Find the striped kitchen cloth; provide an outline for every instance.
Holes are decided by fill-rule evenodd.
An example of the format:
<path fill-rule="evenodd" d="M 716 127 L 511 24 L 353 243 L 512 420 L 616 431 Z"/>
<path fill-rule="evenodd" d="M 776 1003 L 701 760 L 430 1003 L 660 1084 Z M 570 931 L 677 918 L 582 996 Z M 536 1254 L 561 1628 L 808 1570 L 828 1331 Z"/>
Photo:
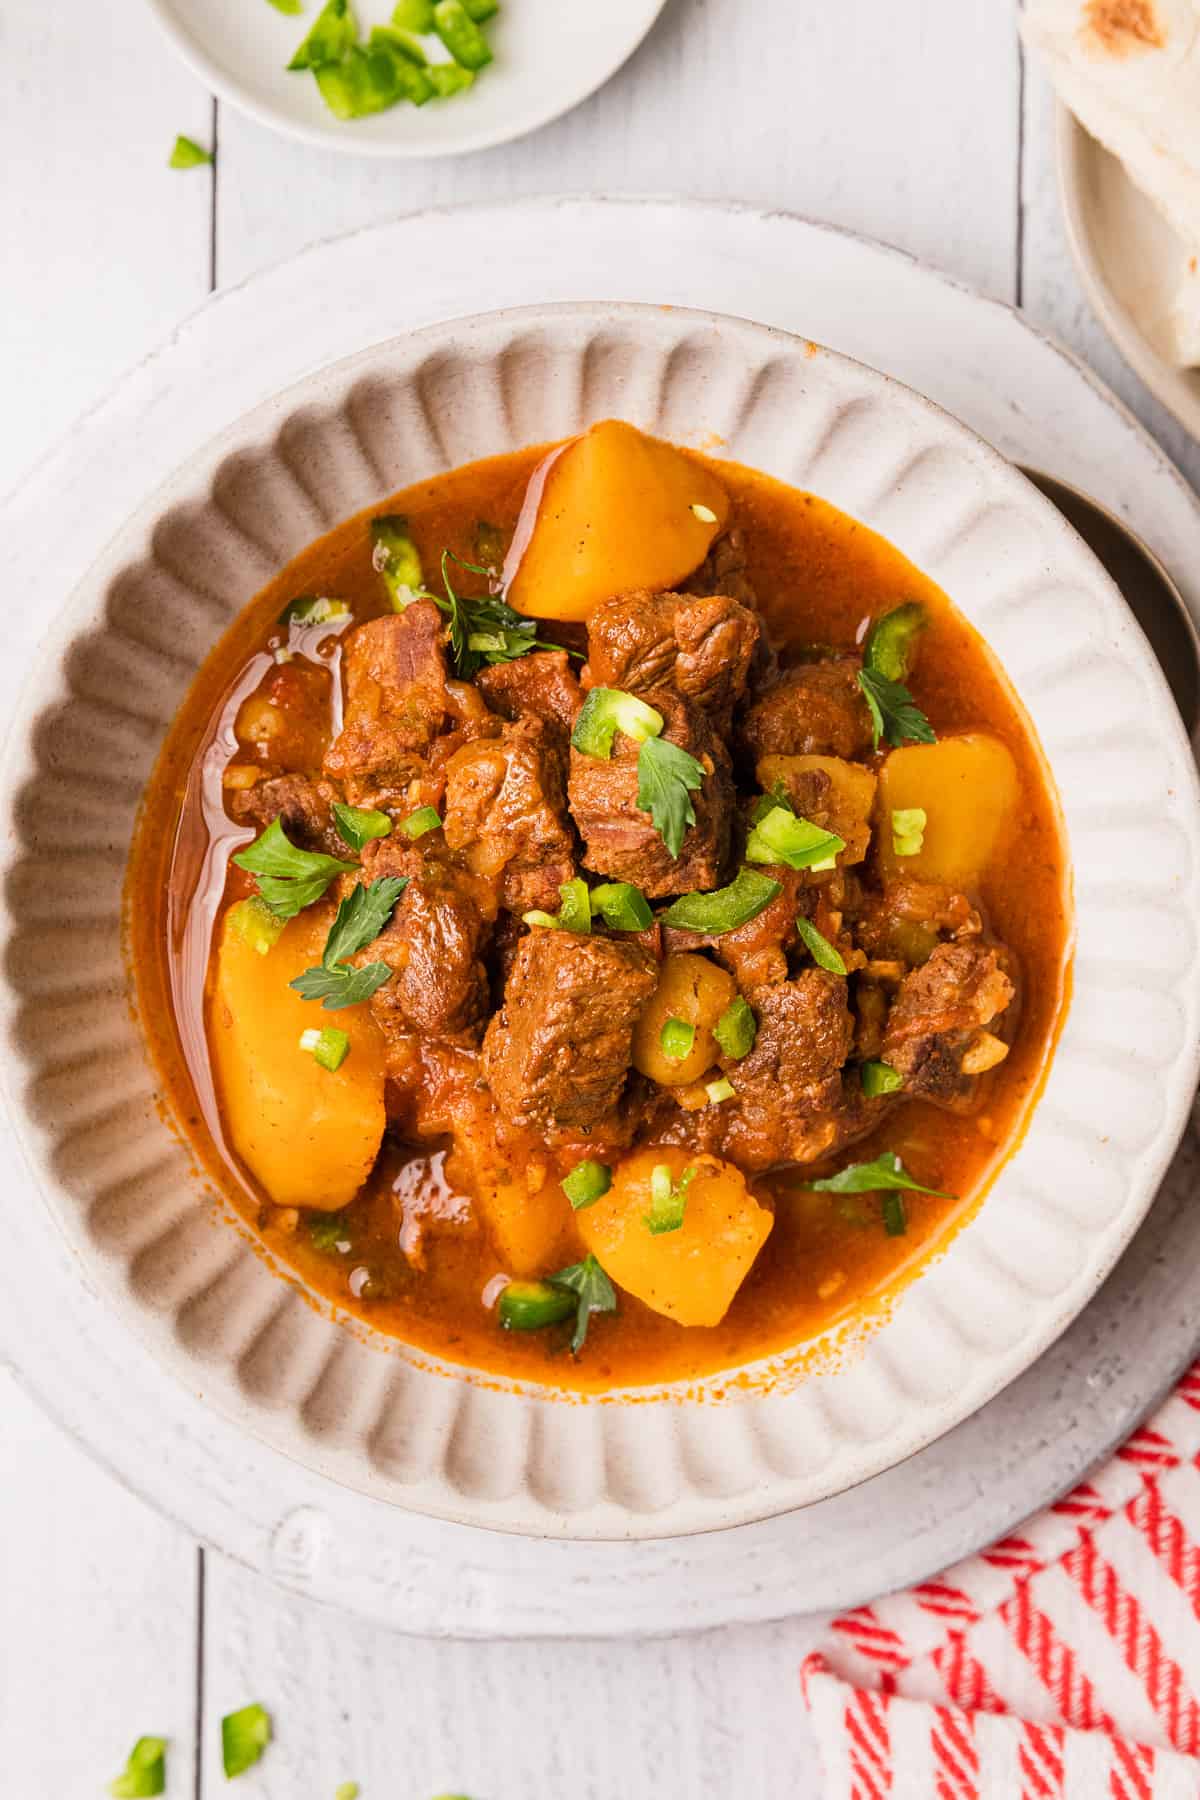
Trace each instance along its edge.
<path fill-rule="evenodd" d="M 801 1676 L 825 1771 L 828 1800 L 1200 1800 L 1200 1361 L 1196 1362 L 1160 1410 L 1100 1472 L 1013 1536 L 926 1583 L 836 1619 L 826 1651 L 808 1657 Z"/>

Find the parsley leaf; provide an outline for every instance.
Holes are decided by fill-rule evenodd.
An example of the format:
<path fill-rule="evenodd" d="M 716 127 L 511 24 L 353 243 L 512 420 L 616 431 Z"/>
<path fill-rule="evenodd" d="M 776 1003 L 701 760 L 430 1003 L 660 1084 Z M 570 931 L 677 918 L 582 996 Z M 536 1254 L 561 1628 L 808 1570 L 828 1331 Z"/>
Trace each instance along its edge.
<path fill-rule="evenodd" d="M 610 1280 L 594 1255 L 590 1254 L 581 1262 L 570 1266 L 548 1278 L 550 1285 L 567 1289 L 577 1296 L 576 1323 L 571 1342 L 572 1354 L 577 1356 L 586 1339 L 591 1313 L 614 1313 L 617 1309 L 616 1293 Z"/>
<path fill-rule="evenodd" d="M 310 968 L 288 983 L 305 1001 L 321 1000 L 325 1010 L 338 1010 L 366 1002 L 394 973 L 388 963 L 374 962 L 357 969 L 343 962 L 331 968 L 318 967 Z"/>
<path fill-rule="evenodd" d="M 407 877 L 385 877 L 357 887 L 340 904 L 324 950 L 322 961 L 324 967 L 330 969 L 344 961 L 378 937 L 388 922 L 397 903 L 407 884 Z"/>
<path fill-rule="evenodd" d="M 277 817 L 254 842 L 235 854 L 232 859 L 237 866 L 255 875 L 262 898 L 278 917 L 288 920 L 320 898 L 337 875 L 354 871 L 357 863 L 306 851 L 291 843 L 283 829 L 281 818 Z"/>
<path fill-rule="evenodd" d="M 895 1152 L 885 1152 L 871 1162 L 852 1164 L 830 1177 L 805 1183 L 807 1190 L 842 1194 L 874 1192 L 884 1190 L 906 1190 L 944 1198 L 956 1198 L 956 1196 L 923 1185 L 908 1172 Z"/>
<path fill-rule="evenodd" d="M 891 747 L 898 747 L 904 742 L 933 743 L 937 741 L 934 730 L 906 687 L 875 670 L 861 668 L 857 678 L 871 715 L 873 734 L 873 747 L 878 750 L 881 738 Z"/>
<path fill-rule="evenodd" d="M 706 770 L 695 757 L 661 736 L 646 738 L 639 751 L 637 805 L 649 814 L 671 857 L 678 858 L 687 829 L 697 820 L 689 792 L 700 790 Z"/>
<path fill-rule="evenodd" d="M 394 973 L 387 963 L 376 961 L 355 970 L 345 960 L 377 938 L 386 925 L 407 883 L 407 878 L 386 877 L 358 887 L 341 903 L 325 945 L 321 967 L 308 969 L 288 984 L 305 1000 L 321 1000 L 325 1010 L 338 1010 L 367 1001 Z"/>
<path fill-rule="evenodd" d="M 500 595 L 476 597 L 458 595 L 451 581 L 448 566 L 451 561 L 472 573 L 490 579 L 489 571 L 480 565 L 466 562 L 450 550 L 444 550 L 441 564 L 442 580 L 446 596 L 444 601 L 434 596 L 435 602 L 448 617 L 450 642 L 457 673 L 461 679 L 471 679 L 483 663 L 494 664 L 512 661 L 535 648 L 554 649 L 558 646 L 537 640 L 537 623 L 517 613 Z"/>

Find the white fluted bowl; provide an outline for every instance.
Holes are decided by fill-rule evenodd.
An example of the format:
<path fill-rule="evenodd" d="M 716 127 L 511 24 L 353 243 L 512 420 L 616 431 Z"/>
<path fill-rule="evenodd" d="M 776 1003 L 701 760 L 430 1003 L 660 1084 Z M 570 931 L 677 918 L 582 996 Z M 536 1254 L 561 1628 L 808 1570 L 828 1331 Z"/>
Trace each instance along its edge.
<path fill-rule="evenodd" d="M 380 1499 L 456 1520 L 544 1536 L 666 1536 L 755 1519 L 831 1495 L 899 1461 L 971 1413 L 1040 1354 L 1091 1296 L 1142 1218 L 1182 1129 L 1197 1073 L 1196 917 L 1200 807 L 1194 766 L 1162 676 L 1115 588 L 1080 541 L 1022 476 L 957 421 L 883 375 L 776 330 L 683 310 L 607 304 L 531 308 L 434 327 L 336 364 L 253 410 L 187 464 L 140 510 L 69 600 L 12 726 L 0 782 L 6 813 L 6 979 L 0 999 L 12 1054 L 0 1063 L 0 1087 L 44 1198 L 91 1280 L 187 1385 L 294 1459 Z M 136 806 L 166 729 L 203 657 L 244 602 L 321 531 L 398 488 L 479 456 L 566 435 L 613 413 L 679 442 L 722 439 L 730 456 L 821 495 L 882 533 L 947 591 L 999 654 L 1030 713 L 1059 783 L 1075 867 L 1078 932 L 1074 998 L 1044 1094 L 1025 1138 L 978 1213 L 850 1358 L 735 1401 L 671 1394 L 590 1402 L 480 1385 L 307 1304 L 235 1231 L 156 1108 L 156 1081 L 131 1014 L 120 932 L 121 885 Z"/>

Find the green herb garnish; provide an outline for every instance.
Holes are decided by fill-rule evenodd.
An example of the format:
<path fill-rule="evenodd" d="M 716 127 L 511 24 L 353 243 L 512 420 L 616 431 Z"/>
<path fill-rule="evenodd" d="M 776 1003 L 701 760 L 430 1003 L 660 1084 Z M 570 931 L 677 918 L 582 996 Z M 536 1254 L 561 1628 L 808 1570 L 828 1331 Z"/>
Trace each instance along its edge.
<path fill-rule="evenodd" d="M 590 1317 L 594 1313 L 614 1313 L 617 1309 L 616 1293 L 610 1280 L 594 1255 L 589 1254 L 583 1261 L 563 1269 L 549 1279 L 553 1285 L 570 1290 L 576 1297 L 576 1323 L 571 1342 L 572 1354 L 578 1355 L 586 1339 Z"/>
<path fill-rule="evenodd" d="M 789 809 L 774 804 L 754 825 L 748 837 L 745 854 L 748 863 L 783 864 L 798 870 L 832 865 L 833 860 L 845 847 L 845 841 L 835 834 L 797 815 Z"/>
<path fill-rule="evenodd" d="M 381 810 L 355 808 L 336 801 L 332 808 L 336 829 L 343 840 L 353 849 L 361 852 L 368 842 L 389 835 L 393 829 L 391 818 Z"/>
<path fill-rule="evenodd" d="M 355 863 L 304 850 L 291 843 L 284 832 L 281 819 L 277 817 L 254 842 L 231 858 L 236 865 L 256 876 L 260 895 L 273 913 L 285 921 L 321 898 L 330 884 L 339 874 L 351 872 L 357 867 Z"/>
<path fill-rule="evenodd" d="M 400 822 L 400 829 L 410 838 L 415 840 L 441 827 L 442 821 L 436 809 L 431 804 L 421 807 Z"/>
<path fill-rule="evenodd" d="M 328 1027 L 322 1029 L 310 1028 L 301 1033 L 299 1044 L 301 1050 L 312 1055 L 319 1066 L 330 1072 L 336 1072 L 347 1057 L 350 1047 L 350 1039 L 346 1032 L 338 1028 Z"/>
<path fill-rule="evenodd" d="M 168 167 L 177 170 L 184 170 L 203 165 L 211 164 L 214 160 L 213 154 L 205 150 L 192 139 L 183 135 L 178 135 L 168 160 Z"/>
<path fill-rule="evenodd" d="M 143 1736 L 137 1740 L 128 1756 L 125 1768 L 108 1786 L 107 1791 L 114 1800 L 146 1800 L 164 1793 L 166 1784 L 165 1763 L 167 1739 L 155 1736 Z"/>
<path fill-rule="evenodd" d="M 475 597 L 458 595 L 450 579 L 449 564 L 455 562 L 462 568 L 490 580 L 489 571 L 480 565 L 466 562 L 449 550 L 443 550 L 441 562 L 442 581 L 446 597 L 444 601 L 435 597 L 436 604 L 448 616 L 450 641 L 458 676 L 469 680 L 483 664 L 496 664 L 514 660 L 536 648 L 553 649 L 559 647 L 536 639 L 536 622 L 517 613 L 502 597 L 490 595 Z"/>
<path fill-rule="evenodd" d="M 824 970 L 838 976 L 845 976 L 847 972 L 844 960 L 834 947 L 807 918 L 801 915 L 797 917 L 796 923 L 798 932 L 817 965 Z"/>
<path fill-rule="evenodd" d="M 863 1093 L 868 1098 L 874 1098 L 900 1090 L 903 1086 L 903 1076 L 889 1064 L 879 1059 L 871 1059 L 862 1063 L 860 1067 L 860 1079 Z"/>
<path fill-rule="evenodd" d="M 672 1017 L 665 1022 L 660 1033 L 660 1044 L 663 1054 L 671 1061 L 682 1062 L 690 1053 L 694 1044 L 696 1033 L 695 1025 L 681 1019 Z"/>
<path fill-rule="evenodd" d="M 923 1185 L 906 1170 L 896 1152 L 885 1152 L 871 1162 L 851 1164 L 831 1177 L 809 1181 L 803 1184 L 808 1190 L 843 1194 L 895 1190 L 911 1191 L 948 1199 L 957 1197 Z"/>
<path fill-rule="evenodd" d="M 551 914 L 542 910 L 532 910 L 522 915 L 524 923 L 532 927 L 564 930 L 590 935 L 592 911 L 587 885 L 580 877 L 560 885 L 559 890 L 562 904 L 558 914 Z"/>
<path fill-rule="evenodd" d="M 878 750 L 882 739 L 891 747 L 898 747 L 906 741 L 936 743 L 936 733 L 906 687 L 878 672 L 864 667 L 858 671 L 857 681 L 871 713 L 874 749 Z"/>
<path fill-rule="evenodd" d="M 355 42 L 357 35 L 357 25 L 348 0 L 327 0 L 309 32 L 301 43 L 287 66 L 289 70 L 317 69 L 323 65 L 338 63 Z"/>
<path fill-rule="evenodd" d="M 652 924 L 653 916 L 646 898 L 638 888 L 628 883 L 603 883 L 590 891 L 590 904 L 593 915 L 600 914 L 610 929 L 626 931 L 644 930 Z"/>
<path fill-rule="evenodd" d="M 696 814 L 689 794 L 700 789 L 706 776 L 703 763 L 664 737 L 651 737 L 643 743 L 639 752 L 637 806 L 649 814 L 671 857 L 678 858 L 688 828 L 696 823 Z"/>
<path fill-rule="evenodd" d="M 611 1170 L 599 1161 L 589 1159 L 581 1162 L 563 1179 L 561 1185 L 573 1209 L 577 1211 L 587 1208 L 601 1198 L 611 1187 Z"/>
<path fill-rule="evenodd" d="M 714 1027 L 714 1037 L 725 1056 L 733 1060 L 738 1060 L 745 1056 L 753 1046 L 757 1032 L 757 1021 L 751 1008 L 743 996 L 738 995 L 724 1011 Z"/>
<path fill-rule="evenodd" d="M 272 1729 L 270 1716 L 262 1706 L 255 1702 L 221 1718 L 223 1765 L 227 1780 L 238 1776 L 258 1762 L 271 1739 Z"/>
<path fill-rule="evenodd" d="M 693 892 L 680 896 L 659 917 L 663 924 L 708 935 L 719 935 L 737 928 L 755 918 L 782 891 L 779 881 L 744 867 L 730 885 L 710 892 Z"/>
<path fill-rule="evenodd" d="M 325 946 L 321 967 L 308 969 L 288 984 L 306 1000 L 322 1000 L 325 1010 L 337 1010 L 366 1001 L 389 979 L 393 971 L 387 963 L 374 962 L 354 970 L 346 960 L 380 936 L 407 884 L 407 878 L 385 877 L 365 885 L 359 884 L 340 904 Z"/>
<path fill-rule="evenodd" d="M 695 1167 L 690 1167 L 683 1172 L 678 1183 L 673 1184 L 669 1165 L 659 1164 L 653 1167 L 651 1175 L 651 1209 L 644 1217 L 648 1230 L 654 1235 L 663 1235 L 680 1229 L 684 1221 L 687 1192 L 698 1172 Z"/>

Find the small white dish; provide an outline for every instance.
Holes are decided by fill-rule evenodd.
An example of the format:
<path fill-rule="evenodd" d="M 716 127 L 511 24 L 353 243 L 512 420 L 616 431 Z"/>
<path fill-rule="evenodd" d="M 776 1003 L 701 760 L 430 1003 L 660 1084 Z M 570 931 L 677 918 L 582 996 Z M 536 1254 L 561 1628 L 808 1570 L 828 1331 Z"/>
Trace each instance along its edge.
<path fill-rule="evenodd" d="M 1056 124 L 1058 173 L 1069 246 L 1090 304 L 1119 350 L 1154 395 L 1196 439 L 1200 439 L 1200 370 L 1179 368 L 1165 352 L 1165 319 L 1189 252 L 1151 202 L 1131 180 L 1120 161 L 1091 136 L 1064 104 L 1058 103 Z"/>
<path fill-rule="evenodd" d="M 7 974 L 0 1009 L 11 1047 L 0 1074 L 16 1137 L 87 1279 L 179 1378 L 237 1424 L 303 1465 L 376 1499 L 466 1523 L 563 1538 L 672 1536 L 762 1518 L 839 1492 L 900 1461 L 971 1413 L 1041 1354 L 1097 1289 L 1143 1217 L 1178 1139 L 1194 1089 L 1200 1028 L 1194 952 L 1200 903 L 1200 810 L 1194 766 L 1161 672 L 1109 578 L 1049 504 L 1000 455 L 930 402 L 874 371 L 782 331 L 679 308 L 607 304 L 532 307 L 433 327 L 349 357 L 257 405 L 189 459 L 110 543 L 46 633 L 33 682 L 16 709 L 0 786 L 6 817 Z M 613 412 L 681 441 L 723 440 L 730 455 L 825 496 L 884 534 L 940 583 L 991 642 L 1027 706 L 1060 785 L 1075 866 L 1080 933 L 1074 998 L 1041 1105 L 984 1205 L 854 1356 L 796 1385 L 760 1364 L 758 1392 L 723 1403 L 674 1391 L 566 1405 L 539 1391 L 477 1386 L 309 1306 L 231 1230 L 156 1108 L 156 1083 L 128 1010 L 119 925 L 124 856 L 141 789 L 167 725 L 203 656 L 246 598 L 322 529 L 412 480 L 479 455 L 567 434 Z"/>
<path fill-rule="evenodd" d="M 316 17 L 323 0 L 306 0 L 302 15 L 283 15 L 265 0 L 148 0 L 149 6 L 179 53 L 214 92 L 268 127 L 320 147 L 372 157 L 429 158 L 485 149 L 531 132 L 576 106 L 612 77 L 642 41 L 662 9 L 665 0 L 605 0 L 593 6 L 570 0 L 507 0 L 485 30 L 496 57 L 468 92 L 418 108 L 405 103 L 364 119 L 340 122 L 325 106 L 311 71 L 289 71 L 286 66 Z M 387 24 L 392 8 L 385 0 L 352 0 L 362 36 L 375 24 Z"/>

